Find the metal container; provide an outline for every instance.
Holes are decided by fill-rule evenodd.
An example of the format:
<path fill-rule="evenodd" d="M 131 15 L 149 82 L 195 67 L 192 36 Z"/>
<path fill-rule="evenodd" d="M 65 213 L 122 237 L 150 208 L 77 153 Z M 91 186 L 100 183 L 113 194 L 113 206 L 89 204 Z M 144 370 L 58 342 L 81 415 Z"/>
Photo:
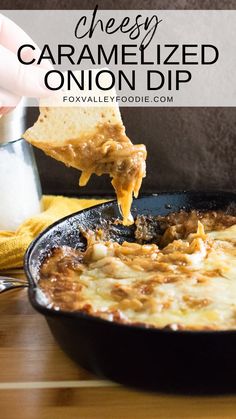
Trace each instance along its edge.
<path fill-rule="evenodd" d="M 4 143 L 17 140 L 17 139 L 21 138 L 22 135 L 26 128 L 25 124 L 26 116 L 26 109 L 24 106 L 24 102 L 22 101 L 14 110 L 3 115 L 0 119 L 0 143 Z"/>
<path fill-rule="evenodd" d="M 41 187 L 37 168 L 33 152 L 32 146 L 20 138 L 25 130 L 25 107 L 19 106 L 13 111 L 1 117 L 0 122 L 0 197 L 1 201 L 0 210 L 0 230 L 16 230 L 23 221 L 41 211 Z"/>

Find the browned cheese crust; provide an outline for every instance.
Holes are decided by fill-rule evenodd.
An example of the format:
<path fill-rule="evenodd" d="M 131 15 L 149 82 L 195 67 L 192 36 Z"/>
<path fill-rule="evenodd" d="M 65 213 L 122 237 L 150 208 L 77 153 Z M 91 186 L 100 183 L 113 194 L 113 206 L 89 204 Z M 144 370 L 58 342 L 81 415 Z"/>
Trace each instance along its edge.
<path fill-rule="evenodd" d="M 139 217 L 136 221 L 136 237 L 140 242 L 118 244 L 111 241 L 104 241 L 102 232 L 84 232 L 88 242 L 85 252 L 65 247 L 54 249 L 52 253 L 41 265 L 39 285 L 45 294 L 49 306 L 57 310 L 80 311 L 109 320 L 129 324 L 143 325 L 147 327 L 169 327 L 175 330 L 214 330 L 236 328 L 236 306 L 233 299 L 225 302 L 221 293 L 230 294 L 230 277 L 223 257 L 235 257 L 235 237 L 221 238 L 220 234 L 228 232 L 236 226 L 236 217 L 222 212 L 202 212 L 193 211 L 189 213 L 182 211 L 165 217 Z M 232 292 L 236 292 L 236 288 L 232 288 Z"/>

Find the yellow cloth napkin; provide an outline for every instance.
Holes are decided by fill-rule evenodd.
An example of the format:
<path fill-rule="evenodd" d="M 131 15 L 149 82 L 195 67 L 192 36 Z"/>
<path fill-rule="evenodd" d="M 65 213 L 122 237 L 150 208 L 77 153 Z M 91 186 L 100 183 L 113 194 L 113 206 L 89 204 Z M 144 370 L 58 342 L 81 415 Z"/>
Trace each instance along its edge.
<path fill-rule="evenodd" d="M 0 231 L 0 270 L 22 267 L 24 254 L 31 241 L 42 231 L 51 224 L 59 219 L 77 211 L 81 210 L 100 203 L 106 202 L 106 200 L 69 198 L 61 196 L 43 196 L 42 203 L 43 211 L 39 214 L 23 222 L 15 232 L 5 231 Z"/>

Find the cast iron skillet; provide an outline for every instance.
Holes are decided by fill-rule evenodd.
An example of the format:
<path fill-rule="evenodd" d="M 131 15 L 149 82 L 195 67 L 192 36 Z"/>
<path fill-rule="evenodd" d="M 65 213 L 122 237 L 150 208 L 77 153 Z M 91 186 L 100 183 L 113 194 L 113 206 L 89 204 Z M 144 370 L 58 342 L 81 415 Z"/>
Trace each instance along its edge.
<path fill-rule="evenodd" d="M 25 270 L 29 283 L 29 299 L 34 308 L 45 316 L 52 333 L 59 344 L 66 353 L 83 367 L 99 375 L 125 384 L 168 391 L 211 392 L 222 392 L 236 389 L 236 331 L 202 331 L 198 332 L 186 331 L 173 331 L 165 329 L 154 329 L 137 326 L 128 326 L 93 317 L 82 313 L 72 313 L 52 310 L 45 307 L 39 289 L 37 288 L 38 270 L 41 262 L 54 246 L 68 245 L 77 248 L 83 248 L 85 244 L 81 237 L 78 227 L 93 228 L 104 223 L 108 220 L 119 217 L 119 213 L 116 202 L 110 202 L 70 215 L 51 226 L 35 239 L 27 251 L 25 257 Z M 236 205 L 236 193 L 224 192 L 203 193 L 195 192 L 184 192 L 180 193 L 164 193 L 141 198 L 134 201 L 132 214 L 159 214 L 163 215 L 182 209 L 189 210 L 193 209 L 206 210 L 225 209 Z M 134 229 L 126 227 L 113 227 L 111 231 L 111 237 L 120 241 L 124 240 L 132 240 Z"/>

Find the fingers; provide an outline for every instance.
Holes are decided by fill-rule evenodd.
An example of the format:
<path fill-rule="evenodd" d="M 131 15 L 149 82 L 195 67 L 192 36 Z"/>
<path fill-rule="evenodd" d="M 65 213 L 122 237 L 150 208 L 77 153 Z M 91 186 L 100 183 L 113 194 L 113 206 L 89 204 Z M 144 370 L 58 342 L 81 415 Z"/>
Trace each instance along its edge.
<path fill-rule="evenodd" d="M 12 107 L 0 107 L 0 118 L 4 115 L 14 110 L 16 108 Z"/>
<path fill-rule="evenodd" d="M 44 78 L 47 71 L 39 66 L 27 66 L 20 63 L 17 58 L 15 54 L 7 49 L 0 45 L 0 87 L 14 94 L 14 96 L 42 97 L 49 97 L 50 91 L 44 86 Z"/>
<path fill-rule="evenodd" d="M 17 106 L 21 99 L 21 97 L 14 94 L 4 89 L 0 88 L 0 115 L 4 114 L 10 111 L 15 107 Z"/>
<path fill-rule="evenodd" d="M 30 36 L 25 33 L 21 28 L 12 21 L 5 16 L 0 13 L 0 44 L 11 51 L 16 55 L 20 46 L 25 44 L 29 44 L 34 46 L 36 50 L 29 49 L 31 56 L 30 54 L 31 59 L 33 58 L 37 59 L 40 54 L 40 49 L 30 37 Z M 49 69 L 53 68 L 51 63 L 47 60 L 43 60 L 43 63 L 39 64 L 41 68 Z"/>
<path fill-rule="evenodd" d="M 17 96 L 10 92 L 0 88 L 0 117 L 12 111 L 17 106 L 21 99 L 21 97 Z"/>
<path fill-rule="evenodd" d="M 8 108 L 15 107 L 20 100 L 21 96 L 36 97 L 40 98 L 49 96 L 51 92 L 44 86 L 44 79 L 46 71 L 53 68 L 50 62 L 45 60 L 41 65 L 24 65 L 19 62 L 16 54 L 20 46 L 24 44 L 34 45 L 35 51 L 30 48 L 25 48 L 22 53 L 22 58 L 27 61 L 31 61 L 34 57 L 36 61 L 40 54 L 40 50 L 30 37 L 18 26 L 12 21 L 0 13 L 0 114 L 5 113 L 9 110 Z"/>

